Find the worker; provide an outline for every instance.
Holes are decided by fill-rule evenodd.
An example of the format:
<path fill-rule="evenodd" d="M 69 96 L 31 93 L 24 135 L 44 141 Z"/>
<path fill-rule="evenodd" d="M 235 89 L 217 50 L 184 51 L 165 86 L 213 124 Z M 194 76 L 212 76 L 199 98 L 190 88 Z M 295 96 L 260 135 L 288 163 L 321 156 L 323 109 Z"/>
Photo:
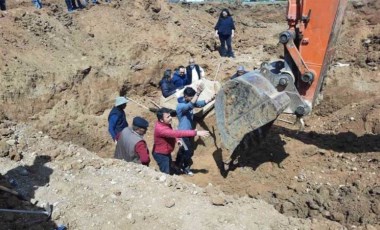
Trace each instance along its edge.
<path fill-rule="evenodd" d="M 233 76 L 231 76 L 230 80 L 231 78 L 231 80 L 236 78 L 248 72 L 248 70 L 247 72 L 243 66 L 238 66 L 237 71 Z"/>
<path fill-rule="evenodd" d="M 200 131 L 192 129 L 186 130 L 173 130 L 171 125 L 172 121 L 172 116 L 176 116 L 174 115 L 172 110 L 167 108 L 160 108 L 157 112 L 157 121 L 155 125 L 154 132 L 154 136 L 153 157 L 156 161 L 158 165 L 161 172 L 168 174 L 172 174 L 172 170 L 171 166 L 172 160 L 171 154 L 174 149 L 176 142 L 179 143 L 179 139 L 178 141 L 177 138 L 188 137 L 192 137 L 196 136 L 205 137 L 209 136 L 209 131 Z"/>
<path fill-rule="evenodd" d="M 198 101 L 199 96 L 203 89 L 202 87 L 198 87 L 196 92 L 192 87 L 186 87 L 184 91 L 184 97 L 179 98 L 178 101 L 179 102 L 176 109 L 177 115 L 179 121 L 178 130 L 187 130 L 195 128 L 193 112 L 193 107 L 203 107 L 207 104 L 214 100 L 215 96 L 207 100 L 202 100 Z M 192 162 L 191 158 L 192 158 L 194 152 L 193 149 L 193 139 L 185 136 L 182 140 L 182 145 L 180 149 L 178 156 L 177 154 L 176 164 L 186 175 L 192 176 L 193 174 L 190 169 Z"/>
<path fill-rule="evenodd" d="M 2 11 L 6 11 L 6 0 L 0 0 L 0 10 Z"/>
<path fill-rule="evenodd" d="M 194 58 L 190 58 L 189 60 L 189 64 L 186 68 L 186 71 L 188 79 L 193 83 L 199 80 L 205 76 L 205 73 L 202 67 L 201 67 L 197 64 L 195 64 L 195 62 Z"/>
<path fill-rule="evenodd" d="M 234 37 L 235 27 L 233 19 L 228 9 L 223 9 L 220 14 L 218 21 L 215 27 L 215 36 L 218 37 L 221 43 L 221 48 L 220 52 L 223 58 L 224 57 L 230 57 L 234 58 L 234 56 L 232 48 L 232 38 Z M 225 47 L 227 44 L 227 53 Z"/>
<path fill-rule="evenodd" d="M 108 118 L 109 126 L 108 130 L 112 138 L 115 142 L 116 143 L 119 138 L 119 133 L 126 127 L 128 127 L 128 124 L 124 110 L 126 108 L 128 100 L 124 97 L 117 97 L 115 100 L 115 104 L 113 108 L 110 112 Z"/>
<path fill-rule="evenodd" d="M 146 132 L 149 125 L 148 121 L 141 117 L 136 116 L 133 120 L 132 125 L 132 129 L 131 127 L 127 127 L 123 129 L 119 136 L 119 140 L 117 142 L 116 148 L 114 156 L 117 159 L 122 159 L 128 162 L 140 163 L 148 166 L 150 162 L 149 153 L 146 142 L 143 138 Z"/>
<path fill-rule="evenodd" d="M 166 69 L 164 73 L 164 75 L 162 79 L 159 83 L 160 89 L 161 87 L 162 94 L 165 98 L 168 97 L 173 94 L 178 90 L 175 85 L 174 85 L 172 80 L 171 71 L 170 69 Z"/>
<path fill-rule="evenodd" d="M 177 71 L 173 74 L 172 81 L 176 88 L 177 89 L 183 88 L 185 86 L 191 84 L 191 78 L 189 81 L 187 74 L 186 75 L 186 70 L 184 66 L 179 66 Z"/>

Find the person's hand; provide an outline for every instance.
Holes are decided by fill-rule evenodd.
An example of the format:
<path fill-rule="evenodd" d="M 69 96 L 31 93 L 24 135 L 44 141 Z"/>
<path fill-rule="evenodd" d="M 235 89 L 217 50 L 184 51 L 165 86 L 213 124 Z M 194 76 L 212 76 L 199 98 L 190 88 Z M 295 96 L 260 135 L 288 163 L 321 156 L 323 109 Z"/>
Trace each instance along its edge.
<path fill-rule="evenodd" d="M 117 145 L 117 140 L 114 140 L 114 144 Z"/>
<path fill-rule="evenodd" d="M 216 95 L 215 94 L 209 99 L 208 99 L 206 103 L 208 104 L 209 103 L 213 101 L 214 100 L 215 100 Z"/>
<path fill-rule="evenodd" d="M 215 36 L 215 37 L 219 37 L 218 33 L 216 31 Z"/>
<path fill-rule="evenodd" d="M 211 135 L 210 134 L 209 131 L 201 130 L 199 131 L 195 131 L 197 132 L 197 136 L 203 137 L 207 137 Z"/>
<path fill-rule="evenodd" d="M 232 33 L 231 35 L 232 39 L 234 37 L 234 33 Z"/>
<path fill-rule="evenodd" d="M 179 139 L 177 142 L 177 143 L 179 147 L 182 147 L 182 143 Z"/>
<path fill-rule="evenodd" d="M 202 85 L 198 85 L 197 88 L 196 93 L 199 95 L 203 90 L 203 89 Z"/>

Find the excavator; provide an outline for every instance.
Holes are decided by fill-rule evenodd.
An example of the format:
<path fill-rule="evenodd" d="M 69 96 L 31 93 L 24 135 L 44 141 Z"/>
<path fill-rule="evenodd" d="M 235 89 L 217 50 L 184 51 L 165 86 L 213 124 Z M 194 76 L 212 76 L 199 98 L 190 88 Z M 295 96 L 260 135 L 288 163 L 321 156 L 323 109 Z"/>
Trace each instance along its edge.
<path fill-rule="evenodd" d="M 263 138 L 281 113 L 294 114 L 302 128 L 303 122 L 303 117 L 310 114 L 321 98 L 322 88 L 326 74 L 334 54 L 336 41 L 341 27 L 346 6 L 348 0 L 288 0 L 287 15 L 288 29 L 279 35 L 279 41 L 284 47 L 283 60 L 262 63 L 259 68 L 227 82 L 223 85 L 217 94 L 215 104 L 215 109 L 217 124 L 223 145 L 232 153 L 247 134 L 255 133 L 258 138 Z"/>

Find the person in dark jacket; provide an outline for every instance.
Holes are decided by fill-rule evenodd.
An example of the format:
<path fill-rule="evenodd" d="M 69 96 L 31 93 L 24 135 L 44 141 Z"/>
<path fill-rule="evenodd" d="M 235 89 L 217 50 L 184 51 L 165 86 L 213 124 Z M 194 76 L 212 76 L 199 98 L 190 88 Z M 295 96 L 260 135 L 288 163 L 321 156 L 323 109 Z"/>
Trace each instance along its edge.
<path fill-rule="evenodd" d="M 221 13 L 220 14 L 218 21 L 215 27 L 215 36 L 220 38 L 221 46 L 221 55 L 224 57 L 230 57 L 234 58 L 234 56 L 232 48 L 232 38 L 234 37 L 235 27 L 233 19 L 228 9 L 223 9 Z M 227 53 L 226 50 L 226 44 L 227 46 Z"/>
<path fill-rule="evenodd" d="M 146 132 L 149 125 L 148 121 L 141 117 L 135 117 L 133 120 L 132 127 L 127 127 L 123 129 L 120 135 L 119 141 L 117 143 L 115 152 L 114 156 L 116 159 L 120 159 L 124 160 L 128 162 L 132 162 L 149 166 L 150 161 L 149 152 L 146 142 L 143 138 Z"/>
<path fill-rule="evenodd" d="M 165 98 L 168 97 L 176 92 L 177 90 L 176 86 L 173 84 L 171 75 L 171 71 L 172 70 L 168 69 L 166 71 L 165 69 L 164 75 L 162 79 L 159 83 L 160 89 L 161 87 L 162 94 Z"/>
<path fill-rule="evenodd" d="M 245 70 L 243 66 L 238 66 L 237 71 L 234 75 L 231 76 L 230 80 L 231 80 L 243 75 L 244 74 L 248 72 L 248 71 Z"/>
<path fill-rule="evenodd" d="M 189 63 L 189 64 L 186 68 L 186 73 L 189 80 L 193 83 L 199 80 L 205 76 L 205 73 L 202 67 L 201 67 L 197 64 L 195 62 L 194 58 L 190 58 Z"/>
<path fill-rule="evenodd" d="M 186 75 L 186 70 L 184 66 L 179 66 L 177 71 L 173 74 L 172 81 L 176 88 L 178 89 L 182 88 L 187 85 L 191 84 L 191 78 L 189 81 L 187 74 Z"/>
<path fill-rule="evenodd" d="M 128 127 L 128 124 L 126 120 L 126 116 L 124 110 L 126 107 L 128 100 L 124 97 L 117 97 L 115 101 L 115 105 L 111 111 L 108 117 L 109 126 L 108 130 L 112 138 L 116 143 L 119 138 L 119 135 L 122 130 L 126 127 Z"/>
<path fill-rule="evenodd" d="M 6 11 L 6 0 L 0 0 L 0 10 L 2 11 Z"/>

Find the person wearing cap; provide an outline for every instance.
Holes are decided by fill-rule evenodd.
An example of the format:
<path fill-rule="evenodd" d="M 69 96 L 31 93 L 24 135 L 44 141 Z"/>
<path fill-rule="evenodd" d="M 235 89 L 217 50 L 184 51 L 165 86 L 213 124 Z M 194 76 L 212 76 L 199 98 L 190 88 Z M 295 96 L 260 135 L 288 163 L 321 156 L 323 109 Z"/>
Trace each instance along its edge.
<path fill-rule="evenodd" d="M 172 116 L 175 116 L 175 111 L 167 108 L 160 108 L 156 113 L 158 121 L 155 123 L 154 134 L 154 144 L 152 152 L 153 152 L 153 157 L 157 163 L 161 172 L 168 174 L 172 174 L 172 166 L 171 168 L 172 159 L 171 154 L 174 149 L 176 142 L 178 143 L 181 141 L 177 138 L 188 137 L 192 137 L 196 136 L 205 137 L 209 136 L 209 131 L 200 131 L 192 129 L 186 130 L 173 130 L 171 125 L 172 121 Z"/>
<path fill-rule="evenodd" d="M 236 78 L 248 72 L 247 70 L 246 72 L 243 66 L 238 66 L 237 71 L 233 76 L 231 76 L 230 80 L 231 78 L 231 80 Z"/>
<path fill-rule="evenodd" d="M 126 107 L 128 100 L 124 97 L 117 97 L 115 100 L 115 105 L 109 114 L 108 119 L 109 126 L 108 130 L 112 138 L 115 142 L 117 141 L 119 137 L 119 133 L 126 127 L 128 127 L 128 124 L 124 110 Z"/>
<path fill-rule="evenodd" d="M 149 151 L 146 143 L 143 137 L 145 134 L 149 125 L 148 121 L 141 117 L 136 116 L 133 120 L 132 127 L 128 127 L 124 128 L 120 134 L 119 140 L 118 140 L 114 156 L 116 159 L 120 159 L 124 160 L 128 162 L 132 162 L 142 164 L 148 166 L 150 162 Z"/>
<path fill-rule="evenodd" d="M 201 67 L 197 64 L 195 64 L 195 62 L 194 58 L 190 58 L 189 60 L 189 64 L 186 68 L 186 71 L 188 79 L 193 83 L 199 80 L 205 76 L 205 73 L 202 67 Z"/>
<path fill-rule="evenodd" d="M 190 87 L 186 87 L 184 91 L 184 97 L 178 98 L 178 104 L 176 108 L 176 111 L 179 123 L 178 130 L 185 130 L 194 129 L 195 127 L 193 111 L 194 107 L 203 107 L 209 103 L 214 100 L 215 96 L 209 99 L 205 100 L 198 100 L 199 96 L 203 89 L 200 87 L 197 88 L 197 91 Z M 194 153 L 193 146 L 193 139 L 185 136 L 182 140 L 182 145 L 177 156 L 176 163 L 178 167 L 180 167 L 185 174 L 192 176 L 193 174 L 190 169 L 192 163 L 191 159 Z"/>

